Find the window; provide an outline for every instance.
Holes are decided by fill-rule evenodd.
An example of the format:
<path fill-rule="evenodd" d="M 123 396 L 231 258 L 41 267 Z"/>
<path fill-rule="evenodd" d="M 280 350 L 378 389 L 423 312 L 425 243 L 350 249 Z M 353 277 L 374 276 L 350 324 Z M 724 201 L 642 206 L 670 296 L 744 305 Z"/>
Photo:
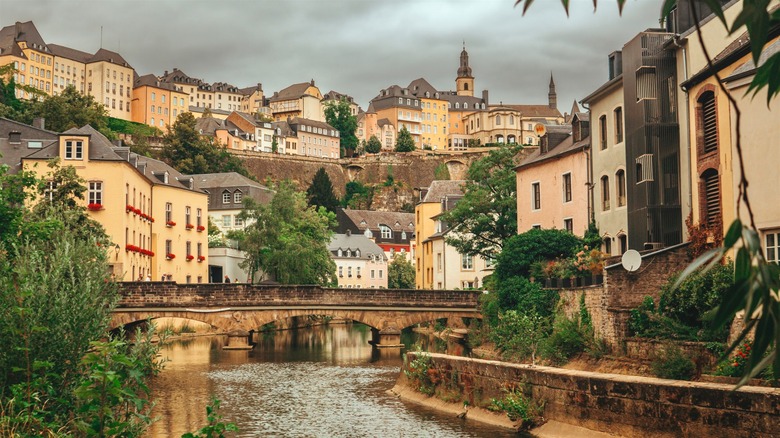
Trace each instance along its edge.
<path fill-rule="evenodd" d="M 532 209 L 535 210 L 539 210 L 540 208 L 540 184 L 541 183 L 537 182 L 532 184 Z"/>
<path fill-rule="evenodd" d="M 623 136 L 622 107 L 619 107 L 614 110 L 615 138 L 615 143 L 619 143 L 623 142 Z"/>
<path fill-rule="evenodd" d="M 652 166 L 653 162 L 653 154 L 643 154 L 636 158 L 636 182 L 639 183 L 645 182 L 649 182 L 654 180 L 653 175 L 653 170 Z"/>
<path fill-rule="evenodd" d="M 72 159 L 81 160 L 83 152 L 83 142 L 79 140 L 67 140 L 65 147 L 65 159 Z"/>
<path fill-rule="evenodd" d="M 620 249 L 620 255 L 624 254 L 627 250 L 627 237 L 624 233 L 618 236 L 618 238 Z"/>
<path fill-rule="evenodd" d="M 571 233 L 573 233 L 573 220 L 572 218 L 568 218 L 563 220 L 563 228 L 567 231 Z"/>
<path fill-rule="evenodd" d="M 378 273 L 379 279 L 382 279 L 383 277 L 383 272 L 385 272 L 381 269 L 377 271 L 379 272 Z"/>
<path fill-rule="evenodd" d="M 237 204 L 241 204 L 242 200 L 242 192 L 238 190 L 233 194 L 233 202 Z"/>
<path fill-rule="evenodd" d="M 88 199 L 88 204 L 102 204 L 102 182 L 96 181 L 89 182 Z"/>
<path fill-rule="evenodd" d="M 602 211 L 606 211 L 610 210 L 610 198 L 609 181 L 608 176 L 601 176 L 602 200 Z"/>
<path fill-rule="evenodd" d="M 501 125 L 501 117 L 500 115 L 496 115 L 495 119 L 495 123 L 497 126 Z"/>
<path fill-rule="evenodd" d="M 191 256 L 192 255 L 191 246 L 192 248 L 191 242 L 192 241 L 186 241 L 186 253 L 187 257 Z"/>
<path fill-rule="evenodd" d="M 709 229 L 717 234 L 720 230 L 721 218 L 720 181 L 718 172 L 714 169 L 709 168 L 701 174 L 700 189 L 700 195 L 703 199 L 699 202 L 702 207 L 700 222 L 706 225 Z"/>
<path fill-rule="evenodd" d="M 609 237 L 605 237 L 603 240 L 603 251 L 607 257 L 611 255 L 611 245 L 612 239 Z"/>
<path fill-rule="evenodd" d="M 697 134 L 698 149 L 701 155 L 717 151 L 718 147 L 717 114 L 716 116 L 715 94 L 711 91 L 706 91 L 698 98 L 697 119 L 701 134 Z"/>
<path fill-rule="evenodd" d="M 165 216 L 166 222 L 168 222 L 172 221 L 172 203 L 166 203 L 165 210 Z"/>
<path fill-rule="evenodd" d="M 168 239 L 165 243 L 165 249 L 166 255 L 172 253 L 172 240 Z"/>
<path fill-rule="evenodd" d="M 196 211 L 196 225 L 197 227 L 201 227 L 202 225 L 202 210 L 199 208 L 197 208 Z"/>
<path fill-rule="evenodd" d="M 230 215 L 223 215 L 222 217 L 222 221 L 223 227 L 227 228 L 231 227 L 232 220 L 232 216 Z"/>
<path fill-rule="evenodd" d="M 46 189 L 44 191 L 44 197 L 50 201 L 50 202 L 53 201 L 54 194 L 56 190 L 58 185 L 57 182 L 53 181 L 49 181 L 48 180 Z"/>
<path fill-rule="evenodd" d="M 350 279 L 352 276 L 352 267 L 350 266 L 348 267 L 347 268 L 347 275 Z"/>
<path fill-rule="evenodd" d="M 572 200 L 571 173 L 569 173 L 563 175 L 562 179 L 563 183 L 563 202 L 569 202 Z"/>
<path fill-rule="evenodd" d="M 234 221 L 234 226 L 237 227 L 243 227 L 244 223 L 244 220 L 238 216 L 235 216 Z"/>
<path fill-rule="evenodd" d="M 371 269 L 373 270 L 370 270 L 370 277 L 371 279 L 375 279 L 375 270 Z"/>
<path fill-rule="evenodd" d="M 437 253 L 437 271 L 440 272 L 442 271 L 442 255 L 441 253 Z"/>
<path fill-rule="evenodd" d="M 469 255 L 465 254 L 461 254 L 461 269 L 464 270 L 473 270 L 473 257 Z"/>
<path fill-rule="evenodd" d="M 202 257 L 202 243 L 198 242 L 197 245 L 197 256 L 198 258 Z"/>
<path fill-rule="evenodd" d="M 384 239 L 391 239 L 392 237 L 392 231 L 388 226 L 380 224 L 379 226 L 381 234 L 381 238 Z"/>
<path fill-rule="evenodd" d="M 768 262 L 772 262 L 776 263 L 780 262 L 780 230 L 772 230 L 765 233 L 765 257 Z"/>
<path fill-rule="evenodd" d="M 356 272 L 357 278 L 361 278 L 361 267 L 356 267 Z"/>
<path fill-rule="evenodd" d="M 607 149 L 607 123 L 606 116 L 602 115 L 599 119 L 600 135 L 600 146 L 601 150 Z"/>
<path fill-rule="evenodd" d="M 616 172 L 616 183 L 617 205 L 619 207 L 626 205 L 626 198 L 625 175 L 625 171 L 621 169 Z"/>
<path fill-rule="evenodd" d="M 339 277 L 343 277 L 343 266 L 339 266 L 338 269 L 338 275 Z"/>
<path fill-rule="evenodd" d="M 223 204 L 227 204 L 230 203 L 231 197 L 231 196 L 230 192 L 226 190 L 222 194 L 222 202 Z"/>
<path fill-rule="evenodd" d="M 186 206 L 185 209 L 185 225 L 188 225 L 192 223 L 191 220 L 191 208 L 190 206 Z"/>

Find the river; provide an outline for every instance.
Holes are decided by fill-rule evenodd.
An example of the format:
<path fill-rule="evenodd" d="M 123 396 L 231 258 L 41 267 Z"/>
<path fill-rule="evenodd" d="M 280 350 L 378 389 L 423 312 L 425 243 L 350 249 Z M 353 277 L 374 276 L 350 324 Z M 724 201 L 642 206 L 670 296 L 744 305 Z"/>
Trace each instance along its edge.
<path fill-rule="evenodd" d="M 228 351 L 221 349 L 227 339 L 220 337 L 199 337 L 171 343 L 162 352 L 167 361 L 161 374 L 153 380 L 153 396 L 158 400 L 153 414 L 160 419 L 150 428 L 149 437 L 179 437 L 185 432 L 197 430 L 205 424 L 205 408 L 213 396 L 222 401 L 220 412 L 226 421 L 232 421 L 240 428 L 240 437 L 517 437 L 513 432 L 442 414 L 417 405 L 404 402 L 386 392 L 395 384 L 402 361 L 401 357 L 380 357 L 368 342 L 371 338 L 371 331 L 367 326 L 359 324 L 332 324 L 260 334 L 254 351 Z M 401 340 L 407 344 L 421 341 L 415 335 L 405 332 Z M 433 349 L 442 349 L 442 343 L 428 341 Z"/>

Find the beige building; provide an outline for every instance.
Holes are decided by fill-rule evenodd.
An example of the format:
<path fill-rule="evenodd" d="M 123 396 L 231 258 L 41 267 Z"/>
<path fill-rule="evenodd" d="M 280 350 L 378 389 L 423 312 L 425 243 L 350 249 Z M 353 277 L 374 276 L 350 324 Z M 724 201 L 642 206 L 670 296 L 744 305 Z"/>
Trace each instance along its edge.
<path fill-rule="evenodd" d="M 446 243 L 446 239 L 453 232 L 437 217 L 434 222 L 437 232 L 430 236 L 424 245 L 430 245 L 433 258 L 433 273 L 432 280 L 434 289 L 475 289 L 483 286 L 485 277 L 493 272 L 493 262 L 482 257 L 458 253 L 456 248 Z"/>
<path fill-rule="evenodd" d="M 589 106 L 590 116 L 593 120 L 594 128 L 591 133 L 592 180 L 594 199 L 594 219 L 603 239 L 601 251 L 609 255 L 622 255 L 628 248 L 626 158 L 624 125 L 622 59 L 620 52 L 614 52 L 609 57 L 610 76 L 608 81 L 584 99 L 583 103 Z"/>
<path fill-rule="evenodd" d="M 273 137 L 274 131 L 271 122 L 268 122 L 259 120 L 252 114 L 234 111 L 227 117 L 226 122 L 233 125 L 238 129 L 246 133 L 252 134 L 254 138 L 254 144 L 251 150 L 260 152 L 273 153 Z"/>
<path fill-rule="evenodd" d="M 204 221 L 207 208 L 206 193 L 193 189 L 193 182 L 162 162 L 131 153 L 128 148 L 116 147 L 100 133 L 88 126 L 58 134 L 58 139 L 22 159 L 23 167 L 45 177 L 49 160 L 58 158 L 63 166 L 74 166 L 79 176 L 87 181 L 87 196 L 84 202 L 92 218 L 101 223 L 115 245 L 108 249 L 113 273 L 119 280 L 130 281 L 148 277 L 158 280 L 164 278 L 184 283 L 207 282 L 206 252 L 207 248 L 207 234 Z"/>
<path fill-rule="evenodd" d="M 340 136 L 339 131 L 324 122 L 296 117 L 287 120 L 273 123 L 276 140 L 279 153 L 284 154 L 307 156 L 332 159 L 338 159 L 340 155 Z"/>
<path fill-rule="evenodd" d="M 463 196 L 462 187 L 465 181 L 459 180 L 451 180 L 443 181 L 435 180 L 427 187 L 419 189 L 419 201 L 415 207 L 415 267 L 416 271 L 415 282 L 417 289 L 432 289 L 438 284 L 434 282 L 434 270 L 433 241 L 431 237 L 440 232 L 436 224 L 436 217 L 453 206 Z"/>
<path fill-rule="evenodd" d="M 371 104 L 368 111 L 359 113 L 357 117 L 357 125 L 356 135 L 359 141 L 368 141 L 373 135 L 382 143 L 382 150 L 393 150 L 395 146 L 397 135 L 397 130 L 390 120 L 386 118 L 379 119 Z"/>
<path fill-rule="evenodd" d="M 339 288 L 388 288 L 388 263 L 387 258 L 380 247 L 363 235 L 354 235 L 348 230 L 345 234 L 335 234 L 330 241 L 328 248 L 336 265 L 336 276 Z"/>
<path fill-rule="evenodd" d="M 542 137 L 539 148 L 526 157 L 515 169 L 517 176 L 517 212 L 518 234 L 534 228 L 553 229 L 553 228 L 566 230 L 581 237 L 587 228 L 591 209 L 588 187 L 590 167 L 589 162 L 589 153 L 590 139 L 587 135 L 587 114 L 575 114 L 571 125 L 547 125 L 547 133 Z"/>
<path fill-rule="evenodd" d="M 324 122 L 322 106 L 323 95 L 315 84 L 314 79 L 309 82 L 294 84 L 278 92 L 275 92 L 269 99 L 269 107 L 274 121 L 283 121 L 289 118 L 300 118 Z"/>
<path fill-rule="evenodd" d="M 132 107 L 132 121 L 145 124 L 159 129 L 164 132 L 175 123 L 178 116 L 188 110 L 187 100 L 189 96 L 178 90 L 171 84 L 162 82 L 153 75 L 149 74 L 137 78 L 134 83 Z"/>
<path fill-rule="evenodd" d="M 0 65 L 12 64 L 16 71 L 13 75 L 16 83 L 23 84 L 35 88 L 42 94 L 51 95 L 53 91 L 52 83 L 54 60 L 54 55 L 31 21 L 22 23 L 17 21 L 14 25 L 6 26 L 0 29 Z M 33 94 L 16 89 L 16 97 L 22 99 L 29 99 L 36 98 Z"/>
<path fill-rule="evenodd" d="M 247 87 L 239 90 L 242 96 L 240 104 L 240 111 L 244 113 L 253 114 L 262 112 L 265 106 L 264 101 L 264 95 L 262 85 L 263 84 L 259 83 L 255 86 Z M 268 112 L 269 116 L 270 118 L 270 112 Z"/>

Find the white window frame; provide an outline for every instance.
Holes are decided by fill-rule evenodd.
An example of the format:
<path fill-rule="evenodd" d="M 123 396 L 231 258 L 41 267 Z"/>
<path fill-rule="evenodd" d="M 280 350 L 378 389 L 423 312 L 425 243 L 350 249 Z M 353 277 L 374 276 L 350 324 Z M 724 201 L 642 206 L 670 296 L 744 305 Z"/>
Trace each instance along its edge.
<path fill-rule="evenodd" d="M 87 184 L 89 185 L 88 194 L 88 204 L 102 204 L 103 194 L 103 190 L 102 181 L 91 181 Z"/>

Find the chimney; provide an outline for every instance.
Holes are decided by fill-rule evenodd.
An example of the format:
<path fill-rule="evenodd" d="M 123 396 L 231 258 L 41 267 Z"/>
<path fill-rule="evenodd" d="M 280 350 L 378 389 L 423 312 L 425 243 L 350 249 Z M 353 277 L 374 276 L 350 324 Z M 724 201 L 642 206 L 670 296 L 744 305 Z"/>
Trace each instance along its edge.
<path fill-rule="evenodd" d="M 349 229 L 347 229 L 345 233 L 347 237 L 350 237 L 351 235 L 351 230 Z"/>
<path fill-rule="evenodd" d="M 167 69 L 166 71 L 165 69 L 163 77 L 164 76 L 168 76 L 169 73 Z"/>
<path fill-rule="evenodd" d="M 258 90 L 262 90 L 262 85 L 261 83 L 257 83 L 257 88 Z"/>
<path fill-rule="evenodd" d="M 21 144 L 21 132 L 16 131 L 13 131 L 9 132 L 9 143 L 12 144 L 17 145 Z"/>
<path fill-rule="evenodd" d="M 486 106 L 490 105 L 489 104 L 489 95 L 488 90 L 483 90 L 482 95 L 482 99 Z"/>
<path fill-rule="evenodd" d="M 32 126 L 39 129 L 44 130 L 45 128 L 45 119 L 41 117 L 38 117 L 33 119 L 33 121 Z"/>
<path fill-rule="evenodd" d="M 16 40 L 21 36 L 22 30 L 22 26 L 21 28 L 22 23 L 18 21 L 16 21 L 15 26 L 15 34 L 14 39 Z"/>
<path fill-rule="evenodd" d="M 315 83 L 314 79 L 311 79 L 310 84 L 312 87 L 313 85 L 314 87 Z"/>

